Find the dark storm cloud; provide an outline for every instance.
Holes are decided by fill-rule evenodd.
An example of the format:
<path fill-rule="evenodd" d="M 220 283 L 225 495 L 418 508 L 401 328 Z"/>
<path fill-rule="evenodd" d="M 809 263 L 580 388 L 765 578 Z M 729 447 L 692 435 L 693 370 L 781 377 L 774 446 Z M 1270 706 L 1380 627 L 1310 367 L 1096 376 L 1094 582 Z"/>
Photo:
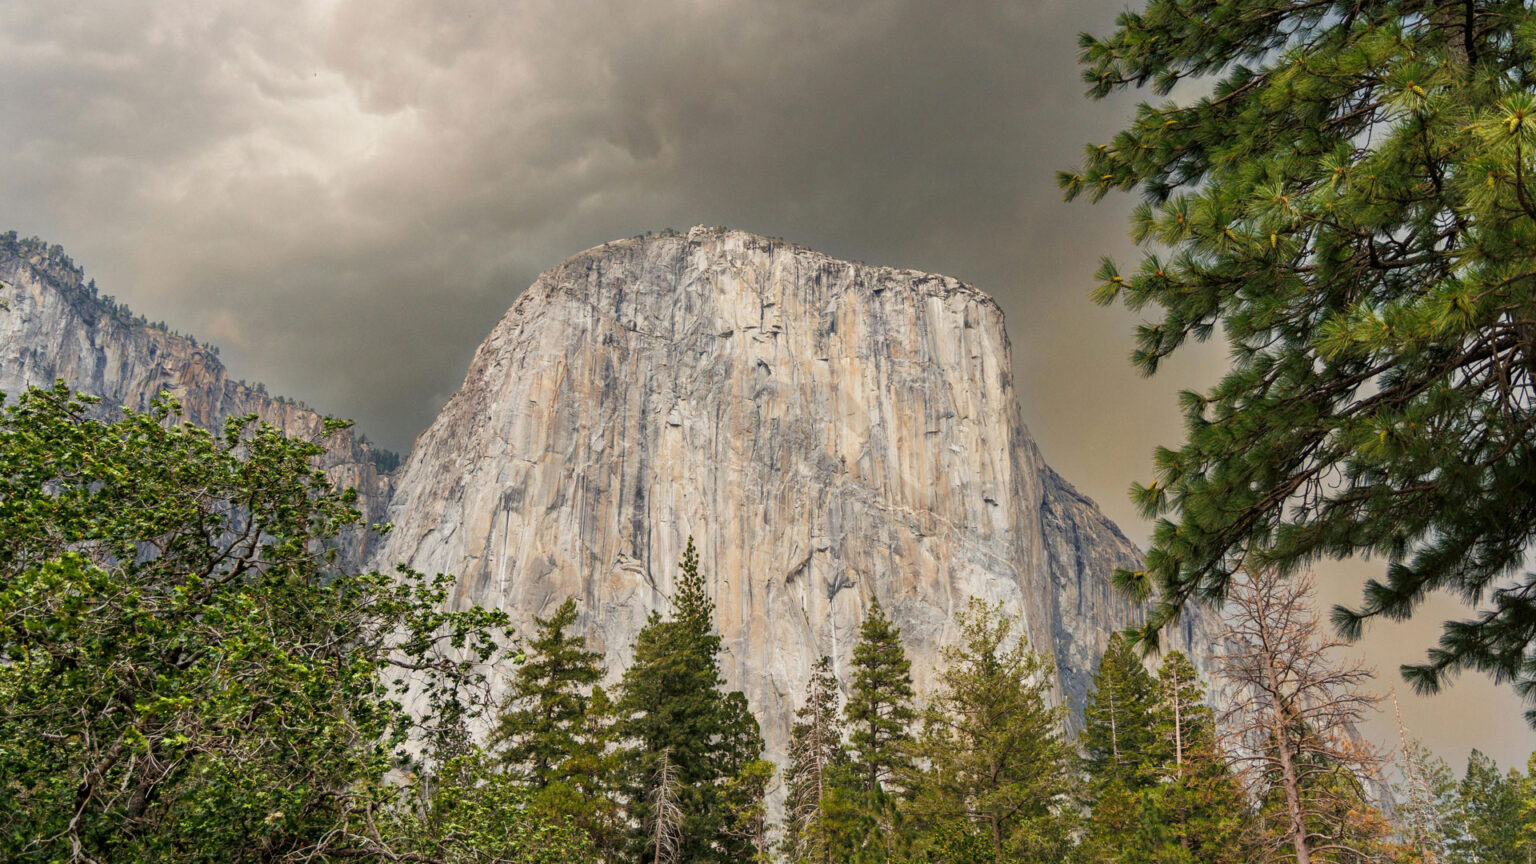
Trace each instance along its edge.
<path fill-rule="evenodd" d="M 63 242 L 110 287 L 148 313 L 223 343 L 233 366 L 332 410 L 355 415 L 378 437 L 403 448 L 457 383 L 469 350 L 535 273 L 588 245 L 652 229 L 719 223 L 786 237 L 841 255 L 953 273 L 988 288 L 1020 311 L 1034 295 L 1084 280 L 1061 267 L 1075 238 L 1060 231 L 1074 220 L 1090 235 L 1122 234 L 1113 212 L 1066 220 L 1049 178 L 1090 132 L 1072 65 L 1072 33 L 1106 13 L 1087 4 L 818 3 L 656 2 L 344 2 L 280 8 L 273 4 L 124 3 L 63 12 L 51 3 L 8 4 L 0 14 L 0 94 L 12 108 L 0 136 L 4 223 Z M 1114 118 L 1097 111 L 1100 131 Z"/>
<path fill-rule="evenodd" d="M 1125 362 L 1134 317 L 1084 300 L 1099 255 L 1127 256 L 1125 201 L 1063 206 L 1052 175 L 1125 120 L 1131 101 L 1087 102 L 1074 62 L 1077 31 L 1106 29 L 1123 3 L 1110 0 L 985 2 L 652 0 L 619 4 L 566 0 L 313 0 L 309 3 L 13 0 L 0 6 L 0 225 L 63 243 L 100 283 L 143 313 L 219 344 L 233 371 L 358 422 L 373 437 L 404 450 L 459 383 L 472 350 L 535 274 L 587 246 L 653 229 L 719 223 L 793 240 L 844 257 L 951 274 L 997 296 L 1008 316 L 1024 413 L 1048 458 L 1137 537 L 1146 535 L 1123 490 L 1146 474 L 1152 445 L 1177 441 L 1176 389 L 1210 382 L 1222 359 L 1219 348 L 1193 351 L 1148 383 Z M 1480 735 L 1510 742 L 1498 754 L 1508 761 L 1529 746 L 1507 694 Z M 1444 703 L 1412 702 L 1408 714 L 1456 747 L 1468 734 L 1439 724 Z M 1370 650 L 1385 667 L 1415 656 L 1381 638 Z M 1427 645 L 1428 630 L 1402 642 Z"/>

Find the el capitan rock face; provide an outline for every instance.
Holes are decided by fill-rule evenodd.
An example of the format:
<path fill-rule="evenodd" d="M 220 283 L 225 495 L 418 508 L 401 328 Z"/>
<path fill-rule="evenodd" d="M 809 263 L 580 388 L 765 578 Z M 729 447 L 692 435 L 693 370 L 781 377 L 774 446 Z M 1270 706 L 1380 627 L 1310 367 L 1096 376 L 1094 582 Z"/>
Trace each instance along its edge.
<path fill-rule="evenodd" d="M 590 249 L 546 273 L 518 299 L 477 352 L 465 381 L 398 473 L 381 471 L 372 446 L 349 432 L 334 437 L 323 465 L 337 484 L 357 488 L 366 517 L 396 523 L 380 549 L 361 531 L 345 539 L 344 561 L 460 574 L 453 603 L 502 607 L 522 625 L 575 595 L 586 635 L 618 671 L 651 610 L 664 612 L 687 536 L 696 537 L 726 650 L 724 671 L 761 717 L 771 756 L 779 757 L 814 660 L 827 653 L 845 678 L 859 623 L 875 597 L 901 627 L 920 692 L 931 684 L 940 646 L 953 637 L 952 615 L 972 597 L 1001 602 L 1023 618 L 1032 646 L 1055 655 L 1058 695 L 1078 714 L 1107 635 L 1140 617 L 1108 584 L 1112 569 L 1135 562 L 1139 554 L 1110 521 L 1045 464 L 1019 418 L 1001 312 L 986 295 L 951 278 L 851 263 L 748 233 L 695 229 L 687 235 L 635 238 Z M 254 413 L 292 435 L 315 436 L 323 418 L 308 408 L 231 379 L 211 348 L 144 322 L 93 292 L 59 248 L 9 238 L 0 251 L 0 392 L 63 380 L 112 404 L 142 409 L 163 389 L 179 397 L 190 420 L 215 429 L 226 416 Z M 1169 640 L 1177 647 L 1207 645 L 1206 621 L 1197 615 Z"/>
<path fill-rule="evenodd" d="M 542 275 L 515 303 L 476 353 L 463 386 L 419 440 L 399 476 L 389 516 L 395 526 L 374 561 L 460 575 L 453 601 L 505 608 L 523 625 L 574 595 L 587 637 L 616 670 L 628 663 L 630 645 L 652 609 L 665 612 L 683 547 L 692 534 L 715 602 L 729 686 L 742 689 L 761 718 L 771 754 L 780 755 L 813 661 L 826 653 L 845 674 L 864 612 L 875 597 L 901 627 L 920 691 L 931 683 L 940 645 L 953 638 L 953 615 L 972 597 L 1001 602 L 1024 621 L 1032 646 L 1056 657 L 1058 694 L 1078 714 L 1107 635 L 1140 617 L 1108 582 L 1113 568 L 1136 562 L 1138 551 L 1092 504 L 1046 466 L 1020 418 L 1001 311 L 988 296 L 949 277 L 855 264 L 747 233 L 697 228 L 687 234 L 621 240 L 583 252 Z M 1204 642 L 1203 623 L 1195 618 L 1172 641 L 1177 646 Z"/>

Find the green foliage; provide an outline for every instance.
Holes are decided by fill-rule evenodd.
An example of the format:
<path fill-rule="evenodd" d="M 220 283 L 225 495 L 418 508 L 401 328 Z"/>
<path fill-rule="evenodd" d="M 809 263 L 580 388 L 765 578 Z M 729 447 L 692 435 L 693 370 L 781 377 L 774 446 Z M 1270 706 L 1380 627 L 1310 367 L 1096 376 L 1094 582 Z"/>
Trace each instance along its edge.
<path fill-rule="evenodd" d="M 848 733 L 848 760 L 831 771 L 832 782 L 821 804 L 819 818 L 823 841 L 835 860 L 860 863 L 889 861 L 906 839 L 891 785 L 912 768 L 912 728 L 918 714 L 914 709 L 910 664 L 901 641 L 900 631 L 885 614 L 877 599 L 873 600 L 860 629 L 860 638 L 853 652 L 851 692 L 844 708 L 844 726 Z"/>
<path fill-rule="evenodd" d="M 1483 608 L 1474 620 L 1449 623 L 1426 665 L 1405 670 L 1420 691 L 1432 691 L 1461 668 L 1484 670 L 1536 697 L 1529 619 L 1536 611 L 1536 576 L 1520 573 L 1536 520 L 1531 390 L 1536 381 L 1536 185 L 1536 9 L 1518 0 L 1322 0 L 1150 0 L 1142 10 L 1125 12 L 1108 38 L 1083 37 L 1081 54 L 1094 97 L 1147 83 L 1162 94 L 1184 79 L 1201 79 L 1210 95 L 1140 108 L 1133 123 L 1105 145 L 1089 147 L 1081 169 L 1060 176 L 1068 197 L 1138 188 L 1144 200 L 1132 216 L 1133 236 L 1151 249 L 1133 273 L 1104 263 L 1097 300 L 1158 309 L 1159 318 L 1139 329 L 1133 361 L 1148 374 L 1189 339 L 1206 340 L 1220 327 L 1231 348 L 1231 370 L 1210 392 L 1182 394 L 1187 434 L 1180 448 L 1157 450 L 1155 479 L 1132 493 L 1148 517 L 1159 517 L 1143 570 L 1119 574 L 1125 588 L 1161 597 L 1144 633 L 1150 640 L 1193 598 L 1220 600 L 1245 557 L 1289 571 L 1321 557 L 1376 553 L 1389 561 L 1384 580 L 1369 582 L 1359 608 L 1335 610 L 1335 622 L 1351 635 L 1372 617 L 1407 618 L 1430 592 L 1442 589 Z"/>
<path fill-rule="evenodd" d="M 636 640 L 633 663 L 623 674 L 618 703 L 621 736 L 626 742 L 627 797 L 633 830 L 629 846 L 632 860 L 649 860 L 654 857 L 652 802 L 648 794 L 664 754 L 680 786 L 678 803 L 683 813 L 679 861 L 690 862 L 734 861 L 752 855 L 752 843 L 728 831 L 731 809 L 721 789 L 761 755 L 762 743 L 757 724 L 740 692 L 722 693 L 723 679 L 719 671 L 720 637 L 713 632 L 713 604 L 707 595 L 691 537 L 681 563 L 673 617 L 664 620 L 654 612 Z"/>
<path fill-rule="evenodd" d="M 1159 784 L 1143 793 L 1147 808 L 1143 823 L 1156 828 L 1141 835 L 1152 839 L 1152 861 L 1235 862 L 1242 861 L 1242 840 L 1249 826 L 1249 806 L 1216 738 L 1216 723 L 1193 665 L 1181 652 L 1170 651 L 1157 672 L 1158 696 L 1154 717 L 1160 755 Z"/>
<path fill-rule="evenodd" d="M 1097 680 L 1101 693 L 1120 683 L 1120 705 L 1136 705 L 1133 721 L 1142 724 L 1146 734 L 1130 739 L 1137 747 L 1126 754 L 1134 768 L 1123 768 L 1108 758 L 1086 760 L 1094 795 L 1092 815 L 1080 851 L 1083 860 L 1099 862 L 1242 862 L 1248 807 L 1216 741 L 1214 720 L 1193 666 L 1181 652 L 1169 652 L 1159 670 L 1156 682 L 1146 675 L 1127 640 L 1116 639 L 1107 650 Z M 1098 752 L 1105 752 L 1103 728 L 1091 739 L 1088 732 L 1105 723 L 1103 708 L 1108 698 L 1098 697 L 1099 712 L 1084 733 L 1085 751 L 1096 752 L 1086 741 L 1098 740 Z"/>
<path fill-rule="evenodd" d="M 832 672 L 830 657 L 823 656 L 814 666 L 804 702 L 797 712 L 788 747 L 789 764 L 786 770 L 786 787 L 784 846 L 787 858 L 793 862 L 833 862 L 835 845 L 829 835 L 824 813 L 825 804 L 833 794 L 834 776 L 846 761 L 838 704 L 838 684 Z"/>
<path fill-rule="evenodd" d="M 1129 640 L 1117 633 L 1111 635 L 1095 676 L 1093 689 L 1084 710 L 1085 725 L 1079 742 L 1084 752 L 1083 766 L 1095 790 L 1117 784 L 1130 792 L 1145 787 L 1154 782 L 1159 753 L 1153 715 L 1156 697 L 1155 685 Z"/>
<path fill-rule="evenodd" d="M 1454 864 L 1526 864 L 1533 849 L 1533 830 L 1536 826 L 1536 814 L 1530 813 L 1530 781 L 1515 769 L 1503 775 L 1492 759 L 1475 748 L 1470 755 L 1465 774 L 1457 789 L 1455 802 L 1448 817 L 1448 860 Z"/>
<path fill-rule="evenodd" d="M 872 600 L 870 609 L 860 627 L 860 637 L 854 651 L 852 689 L 844 711 L 853 763 L 865 779 L 866 791 L 877 794 L 895 773 L 908 767 L 907 748 L 911 740 L 911 726 L 916 718 L 909 661 L 900 640 L 900 631 L 885 614 L 877 600 Z"/>
<path fill-rule="evenodd" d="M 384 781 L 408 736 L 430 739 L 444 725 L 473 717 L 480 665 L 500 657 L 509 636 L 504 615 L 487 611 L 441 612 L 449 577 L 339 573 L 331 567 L 336 532 L 358 519 L 351 493 L 336 492 L 310 462 L 323 448 L 236 417 L 217 435 L 177 422 L 177 404 L 163 397 L 147 413 L 126 412 L 115 422 L 90 419 L 91 401 L 59 387 L 30 391 L 0 416 L 0 858 L 19 861 L 208 862 L 267 861 L 300 854 L 318 859 L 341 849 L 387 850 L 396 839 L 366 828 L 401 792 Z M 411 670 L 425 717 L 413 717 L 400 706 L 405 669 Z"/>
<path fill-rule="evenodd" d="M 395 471 L 400 465 L 402 461 L 401 455 L 394 451 L 375 446 L 371 449 L 370 454 L 376 469 L 381 473 L 389 473 Z"/>
<path fill-rule="evenodd" d="M 591 838 L 598 852 L 610 854 L 617 849 L 620 820 L 613 777 L 619 772 L 620 758 L 616 750 L 616 715 L 607 694 L 597 684 L 605 675 L 601 654 L 586 650 L 584 639 L 567 633 L 577 620 L 576 602 L 568 597 L 549 618 L 535 618 L 535 635 L 526 642 L 526 661 L 517 669 L 489 745 L 502 769 L 529 791 L 528 801 L 535 812 L 554 824 L 569 820 Z"/>
<path fill-rule="evenodd" d="M 1076 790 L 1071 771 L 1076 757 L 1061 736 L 1062 712 L 1047 706 L 1052 668 L 1047 658 L 1034 654 L 1000 607 L 973 600 L 957 619 L 961 644 L 944 648 L 936 695 L 924 711 L 922 735 L 914 744 L 915 763 L 926 769 L 907 768 L 903 779 L 910 796 L 907 809 L 917 831 L 916 852 L 934 861 L 938 843 L 952 843 L 965 850 L 960 860 L 972 860 L 979 841 L 988 861 L 1058 861 L 1069 852 Z"/>
<path fill-rule="evenodd" d="M 447 761 L 427 782 L 399 787 L 400 799 L 386 811 L 376 827 L 393 842 L 393 858 L 382 854 L 365 856 L 365 860 L 408 860 L 447 864 L 591 864 L 600 860 L 588 835 L 570 821 L 547 818 L 533 802 L 534 794 L 513 776 L 495 769 L 484 753 L 477 749 Z M 353 856 L 332 853 L 339 860 Z"/>
<path fill-rule="evenodd" d="M 1163 763 L 1183 764 L 1191 750 L 1214 745 L 1215 721 L 1212 710 L 1206 702 L 1204 689 L 1192 663 L 1181 651 L 1168 651 L 1157 674 L 1157 700 L 1154 715 L 1154 730 L 1158 737 L 1160 758 Z"/>
<path fill-rule="evenodd" d="M 736 776 L 728 780 L 721 796 L 726 808 L 725 834 L 747 842 L 752 850 L 751 864 L 771 864 L 774 860 L 769 840 L 770 827 L 768 817 L 767 795 L 777 769 L 771 761 L 755 759 L 745 763 Z"/>
<path fill-rule="evenodd" d="M 516 670 L 503 712 L 491 739 L 505 768 L 534 788 L 542 788 L 557 780 L 569 779 L 581 754 L 593 746 L 585 736 L 591 688 L 603 678 L 602 654 L 586 650 L 583 638 L 565 633 L 577 620 L 575 599 L 567 598 L 550 618 L 535 618 L 536 635 L 527 642 L 525 662 Z"/>

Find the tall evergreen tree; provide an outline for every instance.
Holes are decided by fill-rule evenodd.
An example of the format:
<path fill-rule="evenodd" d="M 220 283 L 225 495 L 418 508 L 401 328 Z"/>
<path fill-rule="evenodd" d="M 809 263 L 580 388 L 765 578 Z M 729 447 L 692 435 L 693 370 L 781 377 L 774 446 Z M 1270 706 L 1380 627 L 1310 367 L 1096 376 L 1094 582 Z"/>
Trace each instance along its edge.
<path fill-rule="evenodd" d="M 1158 784 L 1147 791 L 1147 821 L 1158 826 L 1153 860 L 1210 862 L 1216 864 L 1241 862 L 1243 836 L 1248 828 L 1248 805 L 1216 739 L 1216 723 L 1195 669 L 1183 653 L 1173 650 L 1166 655 L 1157 675 L 1158 686 L 1154 725 L 1161 753 Z"/>
<path fill-rule="evenodd" d="M 1081 737 L 1085 770 L 1095 790 L 1117 784 L 1129 792 L 1146 787 L 1156 780 L 1155 768 L 1159 757 L 1153 719 L 1157 696 L 1155 684 L 1129 640 L 1116 632 L 1109 639 L 1094 679 L 1094 686 L 1084 710 L 1085 725 Z"/>
<path fill-rule="evenodd" d="M 517 669 L 504 707 L 491 739 L 505 769 L 535 789 L 542 789 L 554 781 L 568 779 L 573 761 L 589 748 L 587 715 L 591 688 L 603 678 L 602 654 L 586 650 L 584 638 L 565 632 L 576 622 L 577 610 L 574 599 L 568 597 L 549 618 L 535 618 L 535 637 L 527 643 L 525 662 Z"/>
<path fill-rule="evenodd" d="M 1194 666 L 1181 651 L 1168 651 L 1157 673 L 1157 698 L 1154 724 L 1164 763 L 1171 762 L 1175 769 L 1189 760 L 1191 751 L 1203 746 L 1207 740 L 1214 742 L 1215 728 L 1214 714 L 1205 699 L 1205 692 Z"/>
<path fill-rule="evenodd" d="M 1133 495 L 1156 525 L 1144 569 L 1120 574 L 1124 587 L 1162 598 L 1144 633 L 1151 639 L 1190 600 L 1220 598 L 1249 554 L 1289 571 L 1320 558 L 1375 552 L 1387 561 L 1384 580 L 1369 582 L 1359 608 L 1337 612 L 1336 623 L 1354 635 L 1368 618 L 1405 619 L 1439 589 L 1485 605 L 1470 620 L 1448 623 L 1427 665 L 1409 671 L 1417 688 L 1431 690 L 1460 669 L 1486 670 L 1536 700 L 1536 648 L 1528 624 L 1536 610 L 1536 572 L 1524 572 L 1536 521 L 1533 389 L 1536 377 L 1536 100 L 1536 7 L 1522 0 L 1150 0 L 1120 15 L 1112 35 L 1082 38 L 1084 77 L 1094 98 L 1146 85 L 1162 96 L 1186 80 L 1195 96 L 1140 107 L 1133 123 L 1059 178 L 1070 196 L 1136 189 L 1144 199 L 1132 217 L 1134 239 L 1150 248 L 1133 273 L 1103 264 L 1096 300 L 1158 310 L 1138 331 L 1134 362 L 1149 374 L 1187 342 L 1220 333 L 1231 348 L 1231 370 L 1214 389 L 1180 394 L 1187 432 L 1182 447 L 1157 450 L 1155 477 Z"/>
<path fill-rule="evenodd" d="M 960 644 L 944 648 L 936 695 L 923 714 L 923 731 L 913 751 L 926 770 L 907 769 L 904 783 L 909 791 L 908 813 L 927 839 L 943 836 L 979 839 L 991 862 L 1060 860 L 1070 849 L 1074 754 L 1061 735 L 1063 714 L 1046 703 L 1053 671 L 1047 659 L 1032 652 L 1012 619 L 996 606 L 973 600 L 958 617 Z M 929 843 L 919 840 L 919 852 Z M 972 848 L 970 839 L 960 844 Z"/>
<path fill-rule="evenodd" d="M 722 789 L 761 753 L 762 743 L 757 723 L 740 692 L 725 693 L 719 667 L 720 639 L 713 629 L 713 602 L 708 598 L 691 537 L 681 563 L 672 617 L 664 619 L 654 612 L 636 640 L 633 663 L 623 675 L 618 702 L 621 734 L 627 743 L 628 799 L 634 831 L 629 846 L 632 860 L 650 860 L 656 856 L 655 781 L 664 775 L 677 786 L 672 801 L 681 814 L 677 838 L 678 861 L 688 864 L 738 861 L 752 856 L 751 841 L 729 831 L 731 812 Z M 664 756 L 667 770 L 660 773 Z"/>
<path fill-rule="evenodd" d="M 785 804 L 785 851 L 790 860 L 797 862 L 833 862 L 833 845 L 828 841 L 824 814 L 825 804 L 832 795 L 836 773 L 846 759 L 838 705 L 838 684 L 832 672 L 830 657 L 823 656 L 815 665 L 807 685 L 805 702 L 797 712 L 788 748 L 789 764 L 786 773 L 787 798 Z"/>
<path fill-rule="evenodd" d="M 1517 769 L 1503 774 L 1495 762 L 1475 748 L 1470 755 L 1465 773 L 1457 789 L 1456 801 L 1451 818 L 1452 828 L 1448 856 L 1452 864 L 1526 864 L 1536 824 L 1526 810 L 1525 793 L 1526 780 Z"/>
<path fill-rule="evenodd" d="M 1154 726 L 1156 687 L 1129 639 L 1116 632 L 1110 638 L 1095 674 L 1094 687 L 1084 711 L 1085 727 L 1079 739 L 1092 817 L 1082 842 L 1082 855 L 1089 861 L 1110 862 L 1133 860 L 1151 840 L 1146 837 L 1148 812 L 1141 792 L 1157 781 L 1161 752 Z"/>
<path fill-rule="evenodd" d="M 1247 805 L 1216 741 L 1214 720 L 1193 666 L 1179 651 L 1167 654 L 1155 681 L 1145 673 L 1126 639 L 1120 641 L 1101 663 L 1100 688 L 1108 692 L 1115 675 L 1103 670 L 1121 667 L 1120 680 L 1143 680 L 1147 690 L 1132 690 L 1148 700 L 1132 718 L 1145 732 L 1134 751 L 1123 751 L 1133 768 L 1121 769 L 1110 759 L 1089 762 L 1093 810 L 1080 853 L 1085 860 L 1100 862 L 1184 861 L 1239 862 Z M 1102 706 L 1108 699 L 1099 695 L 1098 738 L 1106 737 Z M 1123 696 L 1118 704 L 1133 704 Z M 1089 725 L 1084 736 L 1097 727 Z"/>
<path fill-rule="evenodd" d="M 900 639 L 900 631 L 885 614 L 877 599 L 872 599 L 870 608 L 860 628 L 860 637 L 853 654 L 851 691 L 845 711 L 853 764 L 864 778 L 867 792 L 879 792 L 894 773 L 908 764 L 906 749 L 912 738 L 912 725 L 916 717 L 909 661 Z"/>
<path fill-rule="evenodd" d="M 587 834 L 600 854 L 611 854 L 616 848 L 620 820 L 612 782 L 619 760 L 614 748 L 614 716 L 611 702 L 597 682 L 603 678 L 602 654 L 587 650 L 583 638 L 568 632 L 578 618 L 575 600 L 568 597 L 549 618 L 535 618 L 535 636 L 525 644 L 526 661 L 517 669 L 489 743 L 503 770 L 527 790 L 530 809 L 555 824 L 568 820 Z"/>
<path fill-rule="evenodd" d="M 540 816 L 555 824 L 568 821 L 590 838 L 598 855 L 605 861 L 615 861 L 623 843 L 623 815 L 621 807 L 623 753 L 620 748 L 618 714 L 611 698 L 602 686 L 595 686 L 588 698 L 577 739 L 579 746 L 570 754 L 561 771 L 562 779 L 546 787 L 532 802 Z"/>
<path fill-rule="evenodd" d="M 767 798 L 776 770 L 774 763 L 763 758 L 746 762 L 737 775 L 727 782 L 723 794 L 727 810 L 726 833 L 749 843 L 753 853 L 750 864 L 774 864 L 771 841 Z"/>

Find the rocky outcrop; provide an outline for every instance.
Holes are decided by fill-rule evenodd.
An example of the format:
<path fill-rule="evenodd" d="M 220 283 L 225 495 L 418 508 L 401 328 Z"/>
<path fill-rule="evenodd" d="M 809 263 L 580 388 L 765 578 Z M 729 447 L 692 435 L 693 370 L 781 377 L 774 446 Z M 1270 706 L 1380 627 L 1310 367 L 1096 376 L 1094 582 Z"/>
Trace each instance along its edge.
<path fill-rule="evenodd" d="M 750 234 L 697 228 L 686 235 L 621 240 L 581 253 L 542 275 L 515 303 L 476 353 L 462 387 L 418 441 L 401 474 L 389 515 L 395 527 L 376 560 L 460 575 L 453 602 L 503 607 L 522 623 L 575 595 L 587 636 L 615 670 L 628 663 L 629 647 L 651 610 L 665 610 L 686 538 L 696 538 L 727 652 L 726 675 L 762 717 L 771 752 L 780 753 L 812 663 L 824 653 L 845 671 L 864 612 L 876 597 L 902 629 L 920 689 L 931 683 L 940 647 L 954 636 L 953 615 L 972 597 L 1001 602 L 1022 618 L 1031 643 L 1056 658 L 1058 695 L 1078 714 L 1106 637 L 1140 616 L 1108 583 L 1113 568 L 1137 561 L 1138 551 L 1092 504 L 1046 466 L 1020 418 L 1001 310 L 986 294 L 948 277 L 855 264 Z M 1174 643 L 1200 642 L 1197 619 Z"/>
<path fill-rule="evenodd" d="M 8 234 L 0 238 L 0 390 L 13 398 L 30 386 L 49 386 L 61 378 L 73 389 L 102 397 L 105 404 L 143 410 L 164 390 L 180 400 L 187 420 L 217 430 L 227 417 L 254 414 L 292 436 L 320 440 L 324 417 L 300 403 L 268 395 L 262 387 L 231 379 L 213 348 L 144 321 L 108 297 L 100 296 L 60 248 Z M 321 465 L 336 485 L 358 490 L 359 508 L 369 522 L 383 521 L 393 486 L 387 455 L 348 430 L 328 437 Z M 361 529 L 340 538 L 343 564 L 360 565 L 371 553 L 376 538 Z"/>

